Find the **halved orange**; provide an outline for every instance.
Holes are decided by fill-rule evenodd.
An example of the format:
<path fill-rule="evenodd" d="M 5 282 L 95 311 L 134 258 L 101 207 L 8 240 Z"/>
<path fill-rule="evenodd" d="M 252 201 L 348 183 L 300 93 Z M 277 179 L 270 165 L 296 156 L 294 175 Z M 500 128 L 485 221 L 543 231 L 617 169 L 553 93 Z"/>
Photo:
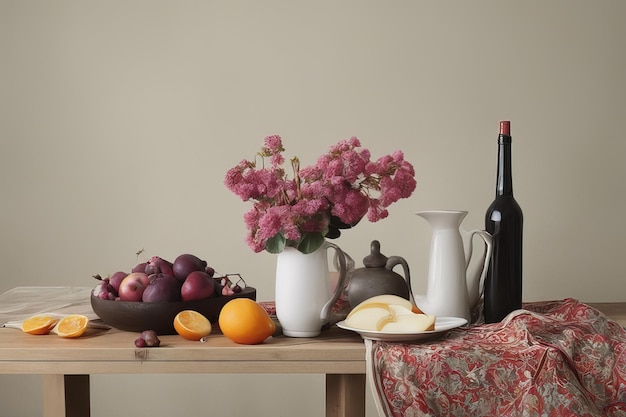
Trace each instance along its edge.
<path fill-rule="evenodd" d="M 81 315 L 76 314 L 72 315 L 69 315 L 62 318 L 55 327 L 55 331 L 58 336 L 68 338 L 73 338 L 81 336 L 85 331 L 88 325 L 89 321 L 88 317 Z"/>
<path fill-rule="evenodd" d="M 189 340 L 197 341 L 211 333 L 212 327 L 211 322 L 202 314 L 193 310 L 183 310 L 176 315 L 173 322 L 174 328 L 179 335 Z"/>
<path fill-rule="evenodd" d="M 37 315 L 26 319 L 22 323 L 21 327 L 23 332 L 30 334 L 37 335 L 41 335 L 48 334 L 53 327 L 58 323 L 58 319 L 45 315 Z"/>

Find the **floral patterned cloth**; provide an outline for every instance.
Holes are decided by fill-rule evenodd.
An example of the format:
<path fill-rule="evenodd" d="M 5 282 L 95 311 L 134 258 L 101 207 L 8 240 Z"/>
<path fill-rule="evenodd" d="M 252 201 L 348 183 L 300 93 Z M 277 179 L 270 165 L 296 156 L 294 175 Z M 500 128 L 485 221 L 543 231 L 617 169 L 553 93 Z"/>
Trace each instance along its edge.
<path fill-rule="evenodd" d="M 626 416 L 626 329 L 597 310 L 573 299 L 559 301 L 528 303 L 520 310 L 513 312 L 501 323 L 470 326 L 451 330 L 438 339 L 426 342 L 408 343 L 373 341 L 366 340 L 369 378 L 380 414 L 389 417 L 446 416 L 605 416 L 609 417 Z"/>

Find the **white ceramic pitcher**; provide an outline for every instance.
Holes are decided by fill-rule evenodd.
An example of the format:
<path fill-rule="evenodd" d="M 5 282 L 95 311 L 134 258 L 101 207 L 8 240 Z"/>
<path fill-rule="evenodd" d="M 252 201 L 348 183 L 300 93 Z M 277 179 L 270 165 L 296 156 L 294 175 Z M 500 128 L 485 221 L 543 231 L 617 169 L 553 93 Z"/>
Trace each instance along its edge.
<path fill-rule="evenodd" d="M 479 302 L 483 290 L 485 278 L 493 250 L 491 235 L 483 230 L 477 230 L 465 231 L 459 227 L 468 211 L 436 210 L 419 212 L 416 214 L 429 222 L 433 230 L 430 251 L 427 291 L 426 295 L 414 295 L 414 299 L 417 306 L 426 313 L 442 317 L 457 317 L 464 318 L 471 322 L 471 309 Z M 480 236 L 487 246 L 482 261 L 482 267 L 478 268 L 476 274 L 468 277 L 467 270 L 472 256 L 473 246 L 472 239 L 474 235 Z"/>
<path fill-rule="evenodd" d="M 286 247 L 277 257 L 275 298 L 276 314 L 285 336 L 296 337 L 314 337 L 320 334 L 322 326 L 329 322 L 331 308 L 340 296 L 344 287 L 347 270 L 346 254 L 336 245 L 327 241 L 318 249 L 310 254 L 304 254 L 291 247 Z M 335 259 L 339 267 L 339 275 L 336 286 L 331 293 L 330 288 L 329 268 L 327 254 L 329 248 L 335 251 Z"/>

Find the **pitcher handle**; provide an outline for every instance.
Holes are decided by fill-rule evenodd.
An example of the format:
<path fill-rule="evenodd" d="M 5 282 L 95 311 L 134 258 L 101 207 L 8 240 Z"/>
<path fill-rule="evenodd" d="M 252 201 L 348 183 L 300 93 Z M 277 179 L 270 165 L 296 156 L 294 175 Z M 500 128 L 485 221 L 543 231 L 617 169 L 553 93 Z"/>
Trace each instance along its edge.
<path fill-rule="evenodd" d="M 347 274 L 346 257 L 344 252 L 336 244 L 329 242 L 325 242 L 324 247 L 325 251 L 331 248 L 335 250 L 335 258 L 339 265 L 339 277 L 333 294 L 331 298 L 323 307 L 320 314 L 320 318 L 323 324 L 329 322 L 330 311 L 331 307 L 336 303 L 343 291 L 345 279 Z"/>
<path fill-rule="evenodd" d="M 478 287 L 478 301 L 483 296 L 484 290 L 484 281 L 486 277 L 488 270 L 490 262 L 491 257 L 493 252 L 493 240 L 492 235 L 487 232 L 483 230 L 472 230 L 468 232 L 470 238 L 476 235 L 480 236 L 485 243 L 486 248 L 483 260 L 483 266 L 480 277 Z M 466 271 L 469 265 L 471 258 L 472 251 L 470 248 L 469 253 L 466 262 Z M 470 241 L 468 246 L 473 247 L 472 242 Z"/>

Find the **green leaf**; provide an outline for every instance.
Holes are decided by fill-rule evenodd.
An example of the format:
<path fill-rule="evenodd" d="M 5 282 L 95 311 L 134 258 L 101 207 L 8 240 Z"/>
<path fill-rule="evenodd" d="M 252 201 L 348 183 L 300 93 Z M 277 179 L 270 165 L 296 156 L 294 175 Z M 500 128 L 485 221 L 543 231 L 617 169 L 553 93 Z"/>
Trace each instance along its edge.
<path fill-rule="evenodd" d="M 305 254 L 313 253 L 314 252 L 321 247 L 325 240 L 324 236 L 318 232 L 313 233 L 304 233 L 297 248 L 301 252 Z"/>
<path fill-rule="evenodd" d="M 286 244 L 286 240 L 282 233 L 278 233 L 269 239 L 266 244 L 266 250 L 270 253 L 274 253 L 274 254 L 282 252 L 284 249 Z"/>

